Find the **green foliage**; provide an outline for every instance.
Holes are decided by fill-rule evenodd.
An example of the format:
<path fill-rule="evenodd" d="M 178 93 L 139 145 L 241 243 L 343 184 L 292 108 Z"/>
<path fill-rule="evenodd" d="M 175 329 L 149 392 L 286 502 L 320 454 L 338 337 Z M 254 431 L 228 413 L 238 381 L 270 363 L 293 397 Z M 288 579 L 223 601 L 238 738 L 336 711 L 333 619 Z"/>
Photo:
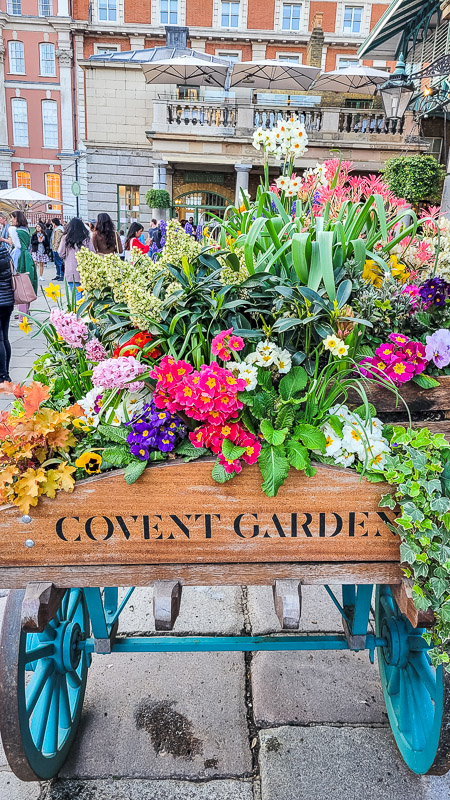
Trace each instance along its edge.
<path fill-rule="evenodd" d="M 212 478 L 218 483 L 224 483 L 233 478 L 236 472 L 227 473 L 223 465 L 217 460 L 216 461 L 212 471 Z"/>
<path fill-rule="evenodd" d="M 126 483 L 130 485 L 136 482 L 141 475 L 147 467 L 147 461 L 133 460 L 125 469 L 124 475 Z"/>
<path fill-rule="evenodd" d="M 263 491 L 270 497 L 276 496 L 277 492 L 287 477 L 289 472 L 289 463 L 285 449 L 282 445 L 276 446 L 269 444 L 263 444 L 258 461 L 264 481 L 262 485 Z"/>
<path fill-rule="evenodd" d="M 171 203 L 170 197 L 169 193 L 165 190 L 159 189 L 149 189 L 145 195 L 145 201 L 147 205 L 150 209 L 156 208 L 161 209 L 165 209 L 170 207 Z"/>
<path fill-rule="evenodd" d="M 133 459 L 133 458 L 128 447 L 115 445 L 114 447 L 105 448 L 103 452 L 103 459 L 118 468 L 126 467 Z"/>
<path fill-rule="evenodd" d="M 189 439 L 185 439 L 181 442 L 180 442 L 176 448 L 177 455 L 183 456 L 183 462 L 186 463 L 199 458 L 204 455 L 208 454 L 209 450 L 206 448 L 200 447 L 195 447 L 193 443 Z"/>
<path fill-rule="evenodd" d="M 396 197 L 404 197 L 409 203 L 416 203 L 427 200 L 438 200 L 445 171 L 444 167 L 431 155 L 412 155 L 391 158 L 386 163 L 383 175 L 384 180 Z"/>

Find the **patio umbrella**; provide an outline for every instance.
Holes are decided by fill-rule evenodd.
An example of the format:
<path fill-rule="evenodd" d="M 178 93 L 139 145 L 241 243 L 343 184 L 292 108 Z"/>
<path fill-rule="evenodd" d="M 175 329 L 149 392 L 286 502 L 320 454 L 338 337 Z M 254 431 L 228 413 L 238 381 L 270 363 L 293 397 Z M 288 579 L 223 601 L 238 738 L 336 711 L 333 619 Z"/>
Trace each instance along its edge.
<path fill-rule="evenodd" d="M 348 92 L 368 94 L 374 94 L 377 89 L 377 85 L 381 84 L 389 78 L 391 73 L 362 65 L 357 66 L 350 66 L 345 68 L 324 73 L 315 81 L 312 88 L 315 90 L 348 93 Z"/>
<path fill-rule="evenodd" d="M 231 80 L 231 87 L 247 87 L 251 88 L 289 90 L 307 90 L 320 71 L 318 67 L 308 66 L 273 60 L 263 60 L 234 63 Z"/>
<path fill-rule="evenodd" d="M 18 187 L 2 190 L 0 190 L 0 202 L 4 207 L 8 206 L 12 209 L 16 208 L 23 209 L 30 209 L 36 206 L 41 206 L 48 203 L 60 203 L 60 201 L 30 189 L 23 187 Z"/>
<path fill-rule="evenodd" d="M 193 57 L 179 57 L 141 64 L 147 83 L 166 84 L 188 84 L 198 86 L 208 86 L 225 87 L 229 65 L 225 63 L 217 63 Z"/>

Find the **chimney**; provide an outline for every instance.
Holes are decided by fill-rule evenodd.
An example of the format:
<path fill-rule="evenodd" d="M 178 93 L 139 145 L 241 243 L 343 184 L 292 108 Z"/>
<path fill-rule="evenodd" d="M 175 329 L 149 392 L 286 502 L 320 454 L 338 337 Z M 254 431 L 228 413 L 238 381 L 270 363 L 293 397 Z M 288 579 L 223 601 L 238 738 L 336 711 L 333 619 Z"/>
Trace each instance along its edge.
<path fill-rule="evenodd" d="M 307 47 L 306 64 L 310 66 L 315 66 L 321 68 L 322 64 L 322 54 L 324 42 L 324 33 L 322 28 L 323 12 L 317 12 L 313 18 L 312 31 Z"/>
<path fill-rule="evenodd" d="M 187 45 L 189 33 L 189 27 L 173 26 L 165 26 L 166 36 L 166 46 L 176 48 L 187 48 Z"/>

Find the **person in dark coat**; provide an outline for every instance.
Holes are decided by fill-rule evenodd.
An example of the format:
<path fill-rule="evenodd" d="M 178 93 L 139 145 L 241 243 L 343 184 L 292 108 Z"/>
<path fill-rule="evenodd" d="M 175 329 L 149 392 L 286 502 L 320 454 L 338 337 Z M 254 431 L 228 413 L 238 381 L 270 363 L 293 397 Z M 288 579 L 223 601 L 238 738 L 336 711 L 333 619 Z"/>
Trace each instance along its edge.
<path fill-rule="evenodd" d="M 152 219 L 150 225 L 149 232 L 149 236 L 151 240 L 155 243 L 157 248 L 159 249 L 161 245 L 161 231 L 156 219 Z"/>
<path fill-rule="evenodd" d="M 11 346 L 9 340 L 9 326 L 11 317 L 14 307 L 14 293 L 13 289 L 10 252 L 4 243 L 0 241 L 0 384 L 6 381 L 10 381 L 9 369 L 11 354 Z"/>

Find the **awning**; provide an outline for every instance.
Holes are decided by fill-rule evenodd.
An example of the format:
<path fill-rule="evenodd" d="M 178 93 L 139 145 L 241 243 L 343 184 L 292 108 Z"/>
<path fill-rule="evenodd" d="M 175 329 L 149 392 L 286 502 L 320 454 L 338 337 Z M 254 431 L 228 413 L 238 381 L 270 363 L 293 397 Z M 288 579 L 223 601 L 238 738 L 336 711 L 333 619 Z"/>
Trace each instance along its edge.
<path fill-rule="evenodd" d="M 394 0 L 382 16 L 358 51 L 358 57 L 379 57 L 391 60 L 396 60 L 402 52 L 405 57 L 413 39 L 422 28 L 425 32 L 430 27 L 437 27 L 439 15 L 439 0 Z"/>

